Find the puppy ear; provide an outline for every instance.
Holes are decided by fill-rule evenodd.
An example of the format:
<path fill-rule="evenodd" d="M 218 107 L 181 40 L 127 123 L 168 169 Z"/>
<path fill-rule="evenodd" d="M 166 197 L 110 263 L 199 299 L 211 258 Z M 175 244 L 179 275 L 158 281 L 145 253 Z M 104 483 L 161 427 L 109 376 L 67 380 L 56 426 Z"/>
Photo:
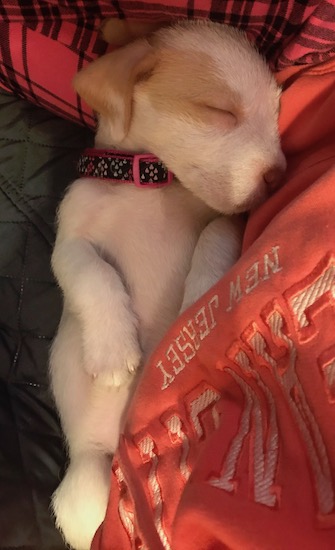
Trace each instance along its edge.
<path fill-rule="evenodd" d="M 147 35 L 164 26 L 164 23 L 160 23 L 138 20 L 124 20 L 113 18 L 108 18 L 102 22 L 99 30 L 102 38 L 107 43 L 117 46 L 123 46 L 136 39 Z"/>
<path fill-rule="evenodd" d="M 109 117 L 113 128 L 113 134 L 115 141 L 120 142 L 125 138 L 128 132 L 131 120 L 132 98 L 135 84 L 148 75 L 155 65 L 156 57 L 153 48 L 146 39 L 140 39 L 110 53 L 101 57 L 86 67 L 76 75 L 73 81 L 73 85 L 79 96 L 85 100 L 90 107 L 98 113 Z"/>

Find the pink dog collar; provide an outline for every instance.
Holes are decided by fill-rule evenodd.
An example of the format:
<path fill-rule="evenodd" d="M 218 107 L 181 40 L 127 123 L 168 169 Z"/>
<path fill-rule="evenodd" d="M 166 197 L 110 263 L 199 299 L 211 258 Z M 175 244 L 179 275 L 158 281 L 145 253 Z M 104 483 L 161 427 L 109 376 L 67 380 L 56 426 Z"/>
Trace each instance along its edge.
<path fill-rule="evenodd" d="M 93 149 L 85 149 L 78 162 L 78 172 L 80 176 L 112 180 L 118 183 L 131 183 L 140 188 L 159 188 L 170 184 L 174 176 L 156 156 L 149 154 L 134 154 L 113 150 Z"/>

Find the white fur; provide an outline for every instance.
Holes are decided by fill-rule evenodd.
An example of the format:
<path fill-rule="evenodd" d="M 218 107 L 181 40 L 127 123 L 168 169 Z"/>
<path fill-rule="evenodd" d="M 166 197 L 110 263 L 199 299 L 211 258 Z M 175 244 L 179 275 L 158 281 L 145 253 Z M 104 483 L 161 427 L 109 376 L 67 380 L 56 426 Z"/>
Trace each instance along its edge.
<path fill-rule="evenodd" d="M 154 51 L 156 58 L 152 75 L 134 85 L 131 96 L 132 108 L 130 127 L 123 136 L 122 119 L 118 116 L 116 133 L 112 115 L 104 111 L 106 102 L 113 101 L 119 108 L 124 96 L 114 89 L 102 98 L 94 87 L 94 71 L 109 71 L 109 58 L 100 62 L 78 79 L 79 91 L 92 87 L 91 96 L 101 102 L 100 123 L 96 141 L 99 146 L 115 146 L 135 151 L 149 151 L 158 155 L 180 178 L 164 189 L 141 190 L 131 185 L 118 185 L 86 178 L 79 179 L 71 185 L 59 209 L 58 230 L 52 261 L 54 272 L 64 294 L 64 310 L 58 333 L 52 348 L 50 365 L 52 388 L 69 448 L 70 464 L 65 477 L 53 497 L 53 508 L 57 523 L 68 543 L 78 550 L 88 550 L 95 531 L 103 519 L 107 505 L 111 456 L 116 448 L 126 406 L 136 382 L 136 370 L 143 365 L 179 312 L 189 306 L 214 284 L 238 258 L 241 240 L 241 222 L 238 218 L 217 217 L 217 212 L 232 213 L 257 203 L 265 194 L 263 173 L 272 168 L 283 171 L 285 163 L 280 147 L 277 129 L 278 89 L 264 62 L 240 34 L 221 25 L 190 23 L 157 32 L 157 43 L 152 46 L 142 43 L 144 54 Z M 158 97 L 157 89 L 165 90 L 164 78 L 170 78 L 158 68 L 168 50 L 172 56 L 194 51 L 206 54 L 212 62 L 205 76 L 209 91 L 223 89 L 222 94 L 214 92 L 213 99 L 218 105 L 207 105 L 208 99 L 197 79 L 197 60 L 190 54 L 190 79 L 194 73 L 195 82 L 184 82 L 185 98 L 175 70 L 171 68 L 171 78 L 177 81 L 178 97 Z M 238 114 L 233 111 L 227 89 L 235 91 L 240 102 Z M 200 123 L 189 90 L 195 91 L 198 84 L 200 91 L 196 99 L 200 105 Z M 130 65 L 134 50 L 131 44 L 125 54 Z M 119 112 L 127 112 L 125 104 Z M 115 134 L 123 137 L 116 142 Z"/>

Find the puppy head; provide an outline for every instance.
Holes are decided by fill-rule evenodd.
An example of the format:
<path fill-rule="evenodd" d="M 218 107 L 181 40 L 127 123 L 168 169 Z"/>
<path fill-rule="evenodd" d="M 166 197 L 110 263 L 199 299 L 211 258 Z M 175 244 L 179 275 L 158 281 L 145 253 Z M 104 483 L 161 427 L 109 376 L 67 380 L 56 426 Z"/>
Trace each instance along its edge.
<path fill-rule="evenodd" d="M 96 61 L 76 76 L 75 85 L 78 92 L 99 114 L 99 128 L 97 134 L 97 145 L 107 147 L 114 146 L 156 154 L 177 177 L 181 183 L 214 209 L 227 214 L 246 210 L 258 204 L 277 184 L 285 169 L 285 160 L 280 147 L 277 124 L 279 108 L 280 91 L 266 64 L 242 33 L 226 26 L 209 22 L 187 22 L 155 32 L 149 39 L 140 39 Z"/>

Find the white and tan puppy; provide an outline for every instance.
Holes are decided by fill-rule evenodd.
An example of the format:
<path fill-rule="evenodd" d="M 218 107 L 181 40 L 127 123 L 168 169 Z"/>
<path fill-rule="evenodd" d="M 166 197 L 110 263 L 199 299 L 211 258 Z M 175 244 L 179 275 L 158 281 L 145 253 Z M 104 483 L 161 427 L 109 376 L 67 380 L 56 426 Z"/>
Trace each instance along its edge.
<path fill-rule="evenodd" d="M 146 189 L 88 178 L 80 178 L 71 185 L 59 209 L 58 232 L 52 259 L 53 270 L 64 293 L 64 311 L 51 356 L 52 388 L 68 445 L 70 462 L 66 475 L 53 497 L 53 508 L 57 523 L 68 543 L 78 550 L 88 549 L 94 533 L 104 517 L 108 499 L 111 456 L 116 447 L 125 408 L 133 387 L 136 369 L 142 365 L 178 314 L 210 287 L 237 260 L 242 231 L 236 219 L 224 216 L 244 211 L 260 203 L 277 183 L 285 168 L 285 161 L 280 146 L 277 125 L 280 91 L 264 61 L 241 33 L 227 26 L 206 22 L 188 22 L 154 32 L 148 39 L 141 38 L 99 59 L 79 73 L 75 79 L 75 89 L 100 116 L 95 147 L 155 154 L 176 176 L 170 186 L 160 189 Z"/>

